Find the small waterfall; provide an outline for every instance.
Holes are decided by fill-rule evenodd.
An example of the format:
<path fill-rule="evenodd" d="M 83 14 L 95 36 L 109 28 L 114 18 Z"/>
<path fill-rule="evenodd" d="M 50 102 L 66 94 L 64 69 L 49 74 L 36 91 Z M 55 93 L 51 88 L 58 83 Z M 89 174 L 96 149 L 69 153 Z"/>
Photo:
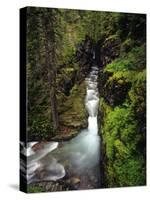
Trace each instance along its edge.
<path fill-rule="evenodd" d="M 85 183 L 81 183 L 86 181 L 90 188 L 96 188 L 98 183 L 99 183 L 100 171 L 99 163 L 100 159 L 100 138 L 98 134 L 97 115 L 98 111 L 99 97 L 97 86 L 98 72 L 98 67 L 93 66 L 89 75 L 86 79 L 87 91 L 85 99 L 85 105 L 89 115 L 88 120 L 88 125 L 87 129 L 82 130 L 76 137 L 67 142 L 64 142 L 61 148 L 58 146 L 58 142 L 48 142 L 41 145 L 36 142 L 28 143 L 27 145 L 27 149 L 23 148 L 22 152 L 27 158 L 27 173 L 23 164 L 21 167 L 22 175 L 27 178 L 28 184 L 39 181 L 48 181 L 52 180 L 55 181 L 64 177 L 68 173 L 72 176 L 76 176 L 80 177 L 81 181 L 80 189 L 86 189 Z M 38 150 L 34 151 L 34 146 L 39 144 Z M 93 176 L 94 181 L 91 180 Z"/>
<path fill-rule="evenodd" d="M 99 96 L 97 86 L 98 70 L 99 69 L 95 66 L 93 66 L 88 78 L 86 78 L 87 86 L 87 93 L 85 103 L 87 109 L 89 114 L 88 123 L 88 129 L 90 133 L 90 134 L 94 134 L 96 135 L 98 134 L 97 117 L 98 108 L 99 100 Z"/>
<path fill-rule="evenodd" d="M 93 60 L 95 60 L 95 51 L 93 51 Z"/>

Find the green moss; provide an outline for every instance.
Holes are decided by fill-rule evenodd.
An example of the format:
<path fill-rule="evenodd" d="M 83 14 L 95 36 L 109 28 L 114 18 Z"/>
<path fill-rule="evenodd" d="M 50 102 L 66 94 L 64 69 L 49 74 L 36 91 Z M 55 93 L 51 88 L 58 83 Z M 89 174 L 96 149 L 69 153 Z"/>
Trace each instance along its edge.
<path fill-rule="evenodd" d="M 59 115 L 60 131 L 59 129 L 57 133 L 53 138 L 53 139 L 58 140 L 66 140 L 70 139 L 79 133 L 80 130 L 87 127 L 87 112 L 85 106 L 85 100 L 86 90 L 86 86 L 84 82 L 80 83 L 82 84 L 75 84 L 71 90 L 70 95 L 66 97 L 65 101 L 63 101 L 62 100 L 61 105 L 59 108 Z"/>
<path fill-rule="evenodd" d="M 101 100 L 101 109 L 106 113 L 103 116 L 103 126 L 101 126 L 102 130 L 102 137 L 104 142 L 107 160 L 105 168 L 106 168 L 106 177 L 110 177 L 108 178 L 107 183 L 109 187 L 135 185 L 145 185 L 145 177 L 144 168 L 145 164 L 144 158 L 144 154 L 141 154 L 141 150 L 139 148 L 139 143 L 142 139 L 143 135 L 139 131 L 139 126 L 134 107 L 132 104 L 126 104 L 125 108 L 124 105 L 113 109 L 108 108 L 107 104 L 104 103 L 104 100 Z M 137 160 L 137 155 L 140 155 L 142 160 L 142 165 L 139 160 Z"/>
<path fill-rule="evenodd" d="M 141 185 L 145 185 L 145 173 L 144 162 L 143 157 L 130 157 L 128 158 L 123 160 L 119 160 L 116 162 L 114 162 L 113 167 L 117 178 L 116 185 L 121 186 L 132 186 Z"/>
<path fill-rule="evenodd" d="M 119 155 L 124 156 L 131 154 L 130 153 L 130 152 L 127 147 L 123 144 L 123 142 L 118 139 L 116 141 L 115 139 L 114 146 L 116 150 L 119 154 Z"/>
<path fill-rule="evenodd" d="M 111 106 L 110 106 L 105 102 L 104 98 L 100 97 L 100 109 L 106 117 L 107 113 L 111 112 L 112 110 Z"/>
<path fill-rule="evenodd" d="M 139 61 L 138 56 L 141 58 L 143 55 L 142 50 L 144 46 L 137 48 L 133 49 L 126 54 L 124 52 L 123 56 L 118 59 L 114 60 L 111 64 L 108 64 L 104 70 L 104 73 L 111 72 L 106 81 L 103 90 L 105 91 L 101 93 L 100 104 L 100 109 L 102 114 L 101 129 L 103 143 L 105 150 L 105 164 L 104 164 L 106 184 L 107 187 L 114 187 L 144 185 L 146 184 L 145 165 L 145 130 L 146 124 L 145 120 L 146 98 L 146 74 L 145 65 L 143 61 Z M 107 98 L 111 98 L 113 99 L 118 95 L 119 85 L 122 92 L 128 83 L 130 86 L 124 99 L 120 105 L 112 106 L 107 102 Z M 117 88 L 117 90 L 113 90 L 113 96 L 109 95 L 111 94 L 108 89 L 109 87 L 113 89 L 113 82 Z M 123 98 L 122 94 L 119 98 Z"/>
<path fill-rule="evenodd" d="M 42 188 L 38 186 L 28 186 L 27 194 L 28 193 L 35 193 L 44 192 L 43 188 Z"/>
<path fill-rule="evenodd" d="M 146 70 L 144 70 L 140 72 L 136 74 L 136 75 L 133 80 L 133 86 L 129 92 L 129 96 L 131 101 L 132 101 L 135 106 L 138 102 L 139 105 L 141 101 L 141 105 L 143 103 L 145 103 L 146 85 Z"/>
<path fill-rule="evenodd" d="M 85 125 L 87 118 L 87 113 L 85 108 L 85 104 L 84 101 L 86 92 L 86 88 L 84 83 L 83 83 L 79 85 L 75 84 L 73 88 L 72 87 L 71 93 L 67 100 L 65 101 L 63 105 L 63 109 L 66 110 L 60 116 L 61 123 L 64 125 L 74 127 L 81 127 Z"/>

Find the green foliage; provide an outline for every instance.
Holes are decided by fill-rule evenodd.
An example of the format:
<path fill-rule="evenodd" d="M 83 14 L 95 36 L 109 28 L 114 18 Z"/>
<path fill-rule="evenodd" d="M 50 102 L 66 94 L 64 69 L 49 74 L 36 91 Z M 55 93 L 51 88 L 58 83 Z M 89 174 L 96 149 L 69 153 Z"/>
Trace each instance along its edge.
<path fill-rule="evenodd" d="M 115 25 L 116 21 L 117 13 L 105 12 L 87 11 L 84 16 L 82 20 L 82 25 L 84 28 L 84 30 L 88 36 L 89 35 L 96 43 L 99 40 L 106 38 L 112 35 L 116 32 L 115 28 L 116 24 Z"/>
<path fill-rule="evenodd" d="M 131 14 L 127 13 L 123 14 L 124 13 L 118 13 L 118 15 L 116 19 L 116 27 L 121 38 L 124 39 L 128 37 L 131 37 L 132 40 L 137 40 L 138 42 L 145 41 L 146 31 L 146 15 L 138 14 Z"/>
<path fill-rule="evenodd" d="M 143 45 L 139 47 L 135 47 L 130 50 L 127 54 L 123 53 L 123 55 L 112 62 L 106 66 L 105 70 L 106 70 L 114 72 L 120 71 L 137 70 L 141 70 L 145 69 L 146 64 L 145 51 L 145 45 Z"/>
<path fill-rule="evenodd" d="M 133 82 L 134 80 L 134 84 L 132 88 L 129 92 L 129 96 L 131 101 L 132 101 L 133 105 L 136 106 L 141 105 L 139 106 L 145 105 L 146 93 L 146 70 L 144 70 L 140 72 L 134 77 Z"/>
<path fill-rule="evenodd" d="M 28 193 L 35 193 L 44 192 L 43 188 L 42 188 L 38 186 L 28 186 L 27 194 Z"/>
<path fill-rule="evenodd" d="M 41 140 L 48 139 L 50 135 L 53 136 L 53 129 L 52 122 L 50 125 L 50 121 L 49 118 L 42 116 L 37 116 L 33 118 L 32 117 L 32 122 L 30 130 L 30 134 L 32 138 L 35 138 L 39 140 L 39 139 Z"/>
<path fill-rule="evenodd" d="M 104 74 L 110 74 L 104 84 L 103 93 L 101 93 L 100 105 L 103 115 L 103 119 L 101 123 L 102 137 L 104 142 L 106 158 L 106 163 L 104 164 L 106 181 L 107 187 L 146 185 L 146 177 L 145 170 L 146 166 L 145 155 L 146 144 L 145 140 L 146 130 L 146 60 L 145 33 L 145 16 L 129 14 L 125 15 L 120 13 L 121 14 L 116 15 L 116 24 L 117 30 L 116 37 L 121 38 L 120 49 L 120 53 L 118 57 L 108 64 L 106 66 L 104 70 Z M 125 87 L 128 82 L 130 86 L 124 99 L 122 95 L 118 96 L 123 100 L 119 106 L 111 107 L 106 100 L 107 94 L 110 100 L 109 89 L 113 91 L 113 99 L 118 95 L 119 85 L 122 85 L 121 90 Z M 113 89 L 113 82 L 118 89 L 114 90 Z M 137 32 L 141 29 L 140 33 Z"/>
<path fill-rule="evenodd" d="M 144 162 L 143 157 L 137 157 L 133 156 L 135 157 L 130 157 L 126 159 L 123 160 L 119 159 L 113 163 L 113 167 L 116 174 L 118 180 L 117 181 L 117 185 L 120 186 L 130 186 L 141 185 L 145 185 L 145 173 Z"/>
<path fill-rule="evenodd" d="M 134 42 L 130 37 L 126 37 L 128 38 L 124 40 L 121 45 L 121 50 L 120 50 L 122 54 L 129 52 L 132 48 L 134 44 Z"/>
<path fill-rule="evenodd" d="M 105 120 L 105 124 L 104 128 L 106 145 L 106 149 L 111 149 L 108 151 L 110 152 L 112 148 L 109 148 L 113 146 L 112 145 L 116 148 L 121 146 L 121 144 L 118 139 L 120 139 L 121 138 L 124 143 L 122 146 L 126 144 L 128 142 L 132 141 L 132 140 L 135 136 L 136 125 L 136 121 L 134 121 L 133 112 L 132 114 L 131 108 L 124 108 L 116 107 L 113 111 L 108 114 Z M 113 155 L 113 151 L 112 149 L 111 155 Z M 112 157 L 108 155 L 108 159 Z M 116 140 L 116 144 L 115 142 Z M 105 151 L 107 152 L 107 150 Z"/>
<path fill-rule="evenodd" d="M 105 174 L 107 187 L 130 186 L 141 185 L 145 185 L 146 180 L 145 169 L 145 132 L 141 130 L 145 127 L 145 98 L 145 84 L 146 74 L 145 70 L 139 72 L 131 71 L 117 71 L 112 68 L 113 74 L 109 77 L 107 81 L 111 83 L 115 78 L 121 85 L 123 81 L 132 82 L 132 86 L 129 92 L 129 96 L 127 96 L 122 105 L 113 108 L 106 103 L 103 97 L 100 98 L 100 108 L 103 113 L 103 119 L 101 122 L 101 128 L 102 136 L 105 148 L 106 157 L 105 170 Z M 108 67 L 104 70 L 107 71 Z"/>
<path fill-rule="evenodd" d="M 141 132 L 138 131 L 139 127 L 138 122 L 134 113 L 134 110 L 132 106 L 129 107 L 117 107 L 113 110 L 108 112 L 105 118 L 103 126 L 103 139 L 106 146 L 106 152 L 107 160 L 106 169 L 107 169 L 106 173 L 106 177 L 109 177 L 107 183 L 109 187 L 122 186 L 145 185 L 145 177 L 144 158 L 142 154 L 139 160 L 137 155 L 140 155 L 140 151 L 138 148 L 138 144 L 141 139 Z"/>
<path fill-rule="evenodd" d="M 28 139 L 31 140 L 38 139 L 36 140 L 46 139 L 52 137 L 54 133 L 53 126 L 52 115 L 50 103 L 50 95 L 48 79 L 48 73 L 46 65 L 46 54 L 45 41 L 46 43 L 45 33 L 43 29 L 43 17 L 47 28 L 49 42 L 51 43 L 50 48 L 51 48 L 50 55 L 52 50 L 55 45 L 55 52 L 57 57 L 54 64 L 54 56 L 49 56 L 50 63 L 53 68 L 57 68 L 58 73 L 56 79 L 56 87 L 55 85 L 57 100 L 58 98 L 58 113 L 61 109 L 61 101 L 64 101 L 66 89 L 65 85 L 68 81 L 68 86 L 72 80 L 71 85 L 75 84 L 72 81 L 75 72 L 78 68 L 75 62 L 75 54 L 76 46 L 81 38 L 78 35 L 78 23 L 80 23 L 80 16 L 78 11 L 72 11 L 60 9 L 34 8 L 32 7 L 27 9 L 27 71 L 28 93 L 28 134 Z M 48 26 L 51 26 L 51 29 L 49 30 Z M 69 86 L 69 91 L 72 86 Z"/>
<path fill-rule="evenodd" d="M 118 139 L 116 141 L 115 139 L 114 145 L 116 149 L 116 151 L 117 151 L 119 155 L 124 156 L 128 155 L 130 153 L 128 149 L 123 143 L 123 142 Z"/>

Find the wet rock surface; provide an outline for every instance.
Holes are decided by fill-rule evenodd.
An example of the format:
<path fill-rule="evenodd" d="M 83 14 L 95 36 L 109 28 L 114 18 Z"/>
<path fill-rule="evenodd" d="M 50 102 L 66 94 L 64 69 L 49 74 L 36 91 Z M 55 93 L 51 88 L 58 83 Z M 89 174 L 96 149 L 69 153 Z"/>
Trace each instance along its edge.
<path fill-rule="evenodd" d="M 73 87 L 69 97 L 63 102 L 62 103 L 59 115 L 60 127 L 59 131 L 56 134 L 56 135 L 51 138 L 51 140 L 58 141 L 65 141 L 70 139 L 74 137 L 78 134 L 80 130 L 86 128 L 88 125 L 87 116 L 87 112 L 84 104 L 84 100 L 86 92 L 86 86 L 84 81 L 78 85 L 76 85 Z"/>
<path fill-rule="evenodd" d="M 93 63 L 93 56 L 94 44 L 91 38 L 87 36 L 86 36 L 85 40 L 79 45 L 77 49 L 76 56 L 77 61 L 81 67 L 80 72 L 78 74 L 79 77 L 81 77 L 81 79 L 86 77 L 89 72 L 91 67 Z"/>
<path fill-rule="evenodd" d="M 99 75 L 99 92 L 101 96 L 102 97 L 103 97 L 108 105 L 112 106 L 116 106 L 121 105 L 124 101 L 128 94 L 128 92 L 131 87 L 131 82 L 127 82 L 124 78 L 118 78 L 118 79 L 113 77 L 113 73 L 111 72 L 105 72 L 101 71 Z"/>
<path fill-rule="evenodd" d="M 100 186 L 99 182 L 97 178 L 97 174 L 93 175 L 93 172 L 89 170 L 86 175 L 82 175 L 81 177 L 77 176 L 73 176 L 70 178 L 68 178 L 64 177 L 63 179 L 56 181 L 43 181 L 35 183 L 32 183 L 28 185 L 29 188 L 36 187 L 40 188 L 41 191 L 52 192 L 62 191 L 77 190 L 94 189 L 99 188 Z"/>
<path fill-rule="evenodd" d="M 102 39 L 100 40 L 96 43 L 95 48 L 96 62 L 99 66 L 103 68 L 104 67 L 113 60 L 119 56 L 120 50 L 120 42 L 121 42 L 117 37 L 116 39 L 115 35 L 112 37 L 104 39 L 106 40 Z"/>

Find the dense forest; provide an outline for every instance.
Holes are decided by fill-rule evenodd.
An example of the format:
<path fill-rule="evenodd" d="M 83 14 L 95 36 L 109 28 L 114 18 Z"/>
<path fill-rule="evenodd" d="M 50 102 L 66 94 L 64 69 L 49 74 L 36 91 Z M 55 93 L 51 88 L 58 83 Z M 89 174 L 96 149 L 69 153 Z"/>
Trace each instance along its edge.
<path fill-rule="evenodd" d="M 79 134 L 79 131 L 87 127 L 88 121 L 88 114 L 85 105 L 86 86 L 85 79 L 91 70 L 91 66 L 95 65 L 99 67 L 98 78 L 99 101 L 98 114 L 98 120 L 99 134 L 101 138 L 101 157 L 100 161 L 101 179 L 101 188 L 146 185 L 146 15 L 142 14 L 119 13 L 92 11 L 40 8 L 36 8 L 28 7 L 27 12 L 27 82 L 28 102 L 27 100 L 28 114 L 28 141 L 67 141 Z M 32 186 L 29 191 L 34 192 L 43 190 L 41 186 Z"/>

